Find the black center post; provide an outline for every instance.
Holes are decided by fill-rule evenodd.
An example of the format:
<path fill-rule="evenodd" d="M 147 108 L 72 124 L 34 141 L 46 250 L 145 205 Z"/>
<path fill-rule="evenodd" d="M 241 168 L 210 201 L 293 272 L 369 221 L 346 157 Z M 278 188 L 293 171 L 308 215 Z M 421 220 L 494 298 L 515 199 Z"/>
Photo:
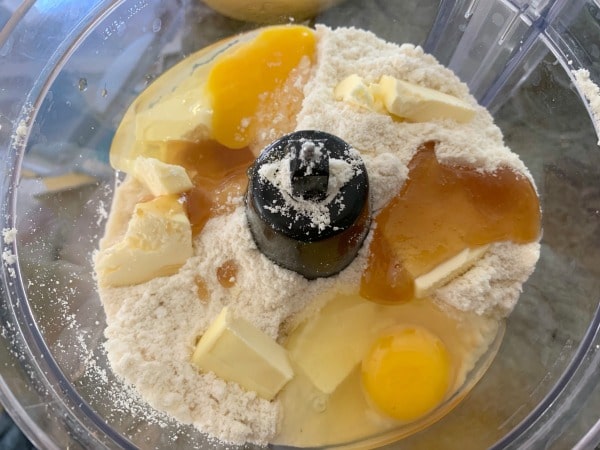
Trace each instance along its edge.
<path fill-rule="evenodd" d="M 246 211 L 251 231 L 258 248 L 276 264 L 299 273 L 309 279 L 336 275 L 354 259 L 368 232 L 371 219 L 368 178 L 365 166 L 358 153 L 340 138 L 321 131 L 303 130 L 286 135 L 266 147 L 249 170 L 249 184 L 246 196 Z"/>

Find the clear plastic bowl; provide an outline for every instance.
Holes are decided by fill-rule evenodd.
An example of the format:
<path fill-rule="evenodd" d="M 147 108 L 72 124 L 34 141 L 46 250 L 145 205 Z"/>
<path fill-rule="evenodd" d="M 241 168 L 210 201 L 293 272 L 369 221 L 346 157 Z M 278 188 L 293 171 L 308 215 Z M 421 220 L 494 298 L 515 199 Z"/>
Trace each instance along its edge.
<path fill-rule="evenodd" d="M 147 421 L 148 408 L 110 373 L 102 345 L 105 320 L 92 277 L 91 256 L 101 236 L 116 176 L 108 164 L 108 149 L 115 129 L 128 105 L 154 78 L 192 52 L 223 38 L 260 25 L 226 18 L 197 1 L 183 1 L 7 0 L 0 1 L 0 148 L 2 159 L 0 194 L 2 229 L 17 229 L 16 240 L 4 232 L 1 292 L 0 401 L 38 448 L 189 448 L 210 447 L 199 432 L 163 418 Z M 386 41 L 419 43 L 462 76 L 481 103 L 490 108 L 509 145 L 530 168 L 539 189 L 544 215 L 541 259 L 516 308 L 507 321 L 505 337 L 497 357 L 481 381 L 452 413 L 427 429 L 393 444 L 389 448 L 593 448 L 600 440 L 600 307 L 600 149 L 587 104 L 574 86 L 572 70 L 586 67 L 597 84 L 600 79 L 600 7 L 592 0 L 503 1 L 429 0 L 366 1 L 348 0 L 319 13 L 312 21 L 333 25 L 351 25 L 371 30 Z M 64 176 L 79 175 L 67 189 Z"/>

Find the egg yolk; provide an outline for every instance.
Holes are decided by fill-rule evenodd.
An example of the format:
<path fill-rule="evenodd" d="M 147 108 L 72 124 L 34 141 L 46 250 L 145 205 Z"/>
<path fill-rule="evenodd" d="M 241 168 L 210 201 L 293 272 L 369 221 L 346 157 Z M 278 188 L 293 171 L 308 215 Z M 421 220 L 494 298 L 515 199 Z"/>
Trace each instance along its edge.
<path fill-rule="evenodd" d="M 361 374 L 364 389 L 372 403 L 383 413 L 397 420 L 405 422 L 412 421 L 428 413 L 442 402 L 446 395 L 450 384 L 451 372 L 451 361 L 445 346 L 439 338 L 423 328 L 411 326 L 392 330 L 377 339 L 363 360 Z"/>
<path fill-rule="evenodd" d="M 283 85 L 293 69 L 298 66 L 303 57 L 313 58 L 316 45 L 316 39 L 313 31 L 304 26 L 281 26 L 267 29 L 259 34 L 255 39 L 232 52 L 224 55 L 216 61 L 208 77 L 207 90 L 213 107 L 212 130 L 214 139 L 223 145 L 234 149 L 247 147 L 252 138 L 255 118 L 254 117 L 259 105 L 269 94 Z"/>

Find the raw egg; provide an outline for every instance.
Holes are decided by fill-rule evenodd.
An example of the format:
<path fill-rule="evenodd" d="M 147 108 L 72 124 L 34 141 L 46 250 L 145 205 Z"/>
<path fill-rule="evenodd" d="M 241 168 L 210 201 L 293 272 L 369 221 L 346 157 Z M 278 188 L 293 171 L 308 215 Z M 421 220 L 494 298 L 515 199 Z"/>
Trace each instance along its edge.
<path fill-rule="evenodd" d="M 451 361 L 445 345 L 438 337 L 424 328 L 416 326 L 405 326 L 389 330 L 376 339 L 362 362 L 362 383 L 369 400 L 384 414 L 399 421 L 406 422 L 416 420 L 431 411 L 443 401 L 451 384 Z"/>
<path fill-rule="evenodd" d="M 220 57 L 209 74 L 206 85 L 213 109 L 212 120 L 212 132 L 216 141 L 230 148 L 237 149 L 245 147 L 251 142 L 254 128 L 255 115 L 262 99 L 284 84 L 290 73 L 304 57 L 313 58 L 316 47 L 316 37 L 312 29 L 302 26 L 279 26 L 265 29 L 253 40 L 233 51 Z"/>

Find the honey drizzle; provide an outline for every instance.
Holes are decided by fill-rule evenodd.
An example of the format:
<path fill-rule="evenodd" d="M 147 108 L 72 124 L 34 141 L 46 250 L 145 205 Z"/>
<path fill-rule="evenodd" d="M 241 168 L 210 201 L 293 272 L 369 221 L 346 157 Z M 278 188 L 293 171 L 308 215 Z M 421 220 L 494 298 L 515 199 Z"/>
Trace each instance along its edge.
<path fill-rule="evenodd" d="M 196 288 L 197 292 L 197 296 L 202 303 L 207 303 L 210 298 L 210 291 L 207 283 L 202 276 L 196 276 L 195 281 Z"/>
<path fill-rule="evenodd" d="M 225 288 L 230 288 L 235 285 L 238 272 L 239 268 L 237 262 L 231 259 L 226 261 L 216 269 L 216 273 L 217 279 L 221 285 Z"/>
<path fill-rule="evenodd" d="M 414 280 L 465 249 L 502 241 L 525 243 L 535 241 L 540 235 L 541 214 L 538 197 L 532 184 L 526 177 L 506 167 L 501 167 L 493 172 L 482 172 L 473 168 L 439 163 L 435 155 L 435 144 L 427 141 L 418 151 L 409 164 L 409 177 L 399 194 L 378 214 L 367 267 L 362 276 L 360 294 L 364 297 L 379 303 L 397 303 L 410 300 L 414 294 Z"/>
<path fill-rule="evenodd" d="M 169 141 L 164 143 L 165 148 L 161 160 L 167 163 L 183 166 L 192 180 L 194 187 L 184 195 L 186 211 L 192 227 L 193 236 L 198 235 L 210 218 L 229 213 L 233 210 L 236 199 L 244 194 L 248 182 L 246 172 L 254 160 L 254 156 L 248 148 L 240 149 L 230 149 L 212 140 L 208 140 L 198 143 L 194 143 L 183 141 Z"/>

